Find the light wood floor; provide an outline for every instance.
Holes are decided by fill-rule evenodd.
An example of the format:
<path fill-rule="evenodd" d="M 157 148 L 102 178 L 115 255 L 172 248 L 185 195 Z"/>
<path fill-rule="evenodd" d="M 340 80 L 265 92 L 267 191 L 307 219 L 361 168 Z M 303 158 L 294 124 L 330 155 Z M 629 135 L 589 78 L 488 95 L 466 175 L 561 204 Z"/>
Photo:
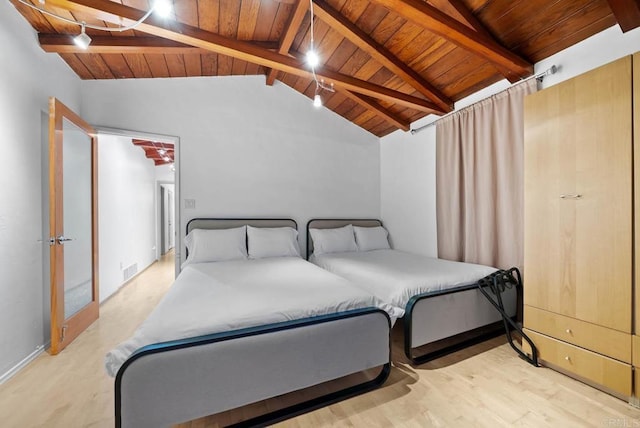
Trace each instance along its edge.
<path fill-rule="evenodd" d="M 374 391 L 281 423 L 283 427 L 312 427 L 339 426 L 372 427 L 459 427 L 464 426 L 493 427 L 633 427 L 640 426 L 640 411 L 622 401 L 546 368 L 534 368 L 515 356 L 503 338 L 494 339 L 418 367 L 407 364 L 402 354 L 398 336 L 394 334 L 393 368 L 389 379 L 383 387 Z M 41 355 L 27 367 L 0 387 L 0 426 L 9 428 L 54 427 L 113 427 L 113 379 L 106 375 L 103 368 L 103 355 L 122 340 L 128 338 L 173 282 L 173 258 L 167 258 L 150 267 L 105 303 L 101 308 L 100 319 L 58 356 Z M 203 418 L 181 426 L 193 428 L 217 426 L 213 418 Z"/>

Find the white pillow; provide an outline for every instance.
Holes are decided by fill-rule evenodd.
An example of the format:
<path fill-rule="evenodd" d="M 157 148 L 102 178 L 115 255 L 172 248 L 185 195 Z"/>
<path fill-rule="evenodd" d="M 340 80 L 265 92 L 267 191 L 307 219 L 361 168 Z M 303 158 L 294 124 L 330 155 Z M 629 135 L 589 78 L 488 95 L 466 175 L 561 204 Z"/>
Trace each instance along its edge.
<path fill-rule="evenodd" d="M 354 226 L 355 237 L 359 252 L 360 251 L 368 251 L 380 249 L 389 249 L 390 247 L 388 240 L 388 232 L 383 226 L 371 227 L 364 227 Z"/>
<path fill-rule="evenodd" d="M 249 259 L 256 259 L 270 257 L 285 257 L 289 256 L 300 257 L 299 247 L 297 239 L 298 233 L 294 228 L 290 227 L 258 228 L 247 226 L 248 246 Z"/>
<path fill-rule="evenodd" d="M 241 259 L 247 259 L 246 236 L 246 226 L 229 229 L 194 229 L 185 237 L 185 241 L 188 251 L 188 257 L 186 263 L 196 263 L 222 261 Z"/>
<path fill-rule="evenodd" d="M 353 226 L 350 224 L 340 228 L 326 229 L 317 229 L 313 228 L 309 229 L 313 242 L 314 254 L 318 255 L 328 253 L 357 251 L 358 249 L 355 240 Z"/>

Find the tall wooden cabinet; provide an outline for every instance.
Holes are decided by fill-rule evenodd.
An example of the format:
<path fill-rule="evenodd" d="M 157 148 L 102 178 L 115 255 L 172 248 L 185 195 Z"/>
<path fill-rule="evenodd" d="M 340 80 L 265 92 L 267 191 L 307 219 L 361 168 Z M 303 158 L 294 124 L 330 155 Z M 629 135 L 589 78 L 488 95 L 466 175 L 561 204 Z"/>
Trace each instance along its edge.
<path fill-rule="evenodd" d="M 525 202 L 524 327 L 539 350 L 543 363 L 620 396 L 632 396 L 632 356 L 634 259 L 633 214 L 634 203 L 633 132 L 633 63 L 640 58 L 626 57 L 525 98 Z M 634 89 L 640 94 L 639 83 Z"/>

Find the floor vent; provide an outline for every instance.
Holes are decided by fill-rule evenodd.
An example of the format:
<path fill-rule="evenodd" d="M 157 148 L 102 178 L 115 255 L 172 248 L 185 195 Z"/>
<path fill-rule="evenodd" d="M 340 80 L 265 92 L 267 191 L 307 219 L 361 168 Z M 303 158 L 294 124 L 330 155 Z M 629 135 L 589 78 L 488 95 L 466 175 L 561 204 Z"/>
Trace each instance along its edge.
<path fill-rule="evenodd" d="M 138 271 L 137 263 L 135 263 L 123 269 L 123 280 L 126 281 L 133 277 Z"/>

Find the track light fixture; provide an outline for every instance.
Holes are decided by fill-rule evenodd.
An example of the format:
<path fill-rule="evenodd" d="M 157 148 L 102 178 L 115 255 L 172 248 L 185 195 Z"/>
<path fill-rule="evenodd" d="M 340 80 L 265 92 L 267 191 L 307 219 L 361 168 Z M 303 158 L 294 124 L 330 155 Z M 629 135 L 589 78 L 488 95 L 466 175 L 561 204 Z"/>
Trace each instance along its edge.
<path fill-rule="evenodd" d="M 82 22 L 81 27 L 81 33 L 75 37 L 74 38 L 73 40 L 76 45 L 82 49 L 87 49 L 91 42 L 92 41 L 91 37 L 86 34 L 85 29 L 86 31 L 86 26 L 85 22 Z"/>
<path fill-rule="evenodd" d="M 313 46 L 312 48 L 308 50 L 306 54 L 306 60 L 310 67 L 314 68 L 319 65 L 320 60 L 318 54 L 313 50 Z"/>
<path fill-rule="evenodd" d="M 134 29 L 147 19 L 151 14 L 155 12 L 161 17 L 165 18 L 171 15 L 172 11 L 172 6 L 169 0 L 155 0 L 152 7 L 137 21 L 131 25 L 124 27 L 110 27 L 88 24 L 84 21 L 80 22 L 48 11 L 25 0 L 16 0 L 21 4 L 33 9 L 45 15 L 58 19 L 67 23 L 81 26 L 81 33 L 73 39 L 75 44 L 81 48 L 86 50 L 91 42 L 91 38 L 86 33 L 86 28 L 108 32 L 124 32 Z M 46 4 L 46 0 L 38 0 L 39 4 L 43 6 Z"/>
<path fill-rule="evenodd" d="M 152 10 L 159 16 L 163 18 L 168 18 L 171 14 L 173 10 L 171 3 L 167 0 L 155 0 L 153 4 Z"/>
<path fill-rule="evenodd" d="M 317 94 L 314 96 L 313 103 L 314 107 L 318 108 L 322 107 L 322 100 L 319 94 Z"/>

